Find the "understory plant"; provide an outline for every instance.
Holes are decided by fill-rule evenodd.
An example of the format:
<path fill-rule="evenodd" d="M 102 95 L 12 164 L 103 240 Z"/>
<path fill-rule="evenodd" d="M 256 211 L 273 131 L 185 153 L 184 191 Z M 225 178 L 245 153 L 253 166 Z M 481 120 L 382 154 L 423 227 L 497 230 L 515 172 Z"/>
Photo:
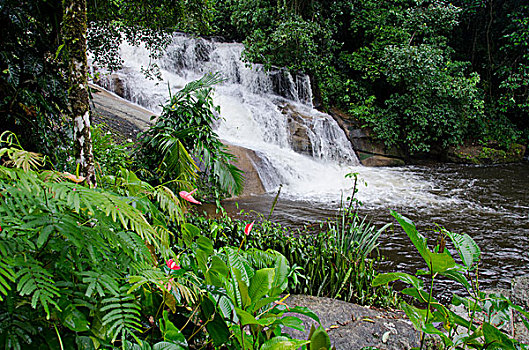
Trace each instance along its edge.
<path fill-rule="evenodd" d="M 152 179 L 161 183 L 169 179 L 198 176 L 195 180 L 203 184 L 202 188 L 212 190 L 207 195 L 215 200 L 220 208 L 220 199 L 227 195 L 238 195 L 242 190 L 242 171 L 230 163 L 235 159 L 227 150 L 213 130 L 213 124 L 219 120 L 219 109 L 213 103 L 212 95 L 214 86 L 223 80 L 218 74 L 206 74 L 200 79 L 192 82 L 171 96 L 169 100 L 163 107 L 161 115 L 157 117 L 153 126 L 140 135 L 141 146 L 138 159 L 141 166 L 145 169 L 156 169 L 156 176 Z"/>
<path fill-rule="evenodd" d="M 284 313 L 291 312 L 307 315 L 319 324 L 318 317 L 304 307 L 288 309 L 281 294 L 287 287 L 291 269 L 283 256 L 275 251 L 243 250 L 232 247 L 213 248 L 213 243 L 201 235 L 199 229 L 184 222 L 182 202 L 165 186 L 153 186 L 141 180 L 128 169 L 121 169 L 115 175 L 102 177 L 98 188 L 90 188 L 82 184 L 83 178 L 72 174 L 39 170 L 43 157 L 19 148 L 12 137 L 2 137 L 4 147 L 0 150 L 0 194 L 0 345 L 6 349 L 103 349 L 180 350 L 195 346 L 237 349 L 294 349 L 310 344 L 315 348 L 330 349 L 328 334 L 318 325 L 307 340 L 292 339 L 282 331 L 285 326 L 303 330 L 300 319 Z M 176 232 L 169 231 L 170 223 L 180 224 L 181 230 Z"/>
<path fill-rule="evenodd" d="M 378 228 L 354 211 L 343 209 L 337 219 L 311 227 L 299 229 L 292 229 L 263 219 L 255 223 L 252 235 L 247 237 L 241 233 L 246 222 L 225 216 L 217 219 L 207 219 L 196 216 L 188 219 L 209 235 L 216 246 L 230 245 L 261 249 L 273 249 L 284 255 L 292 268 L 300 273 L 292 274 L 288 291 L 291 293 L 330 297 L 365 305 L 396 306 L 395 292 L 385 286 L 373 287 L 371 284 L 376 275 L 376 266 L 381 258 L 374 254 L 379 236 L 387 227 Z"/>
<path fill-rule="evenodd" d="M 529 347 L 518 342 L 501 330 L 510 323 L 514 313 L 520 313 L 525 326 L 529 329 L 528 317 L 529 313 L 513 303 L 503 295 L 495 293 L 487 293 L 480 290 L 478 268 L 481 252 L 479 247 L 469 235 L 450 232 L 444 228 L 438 226 L 439 242 L 432 251 L 428 247 L 426 238 L 418 232 L 413 222 L 407 218 L 393 211 L 392 215 L 396 218 L 427 265 L 427 269 L 417 271 L 415 275 L 399 272 L 388 273 L 378 275 L 373 282 L 374 286 L 386 285 L 390 282 L 400 280 L 410 286 L 400 292 L 414 299 L 417 305 L 402 303 L 402 308 L 421 335 L 420 350 L 424 347 L 426 334 L 439 336 L 445 349 L 525 349 Z M 457 283 L 463 288 L 465 295 L 453 294 L 450 306 L 445 306 L 433 296 L 435 281 L 442 276 Z M 456 263 L 446 246 L 446 238 L 451 241 L 454 249 L 462 263 Z M 454 307 L 461 307 L 465 312 L 456 312 Z M 425 285 L 424 277 L 428 280 Z"/>

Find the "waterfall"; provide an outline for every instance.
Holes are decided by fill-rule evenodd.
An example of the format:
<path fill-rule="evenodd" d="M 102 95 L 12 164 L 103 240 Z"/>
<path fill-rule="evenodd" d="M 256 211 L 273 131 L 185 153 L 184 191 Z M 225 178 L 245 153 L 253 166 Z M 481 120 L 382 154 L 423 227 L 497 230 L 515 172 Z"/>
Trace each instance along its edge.
<path fill-rule="evenodd" d="M 245 63 L 241 59 L 243 45 L 236 43 L 221 43 L 201 38 L 194 38 L 181 34 L 175 34 L 164 55 L 156 61 L 163 81 L 146 79 L 143 71 L 151 60 L 148 51 L 142 46 L 123 45 L 120 50 L 125 67 L 112 75 L 103 75 L 100 80 L 101 85 L 115 92 L 117 84 L 123 97 L 157 113 L 161 111 L 161 105 L 166 102 L 170 90 L 174 92 L 209 72 L 220 72 L 225 81 L 215 88 L 214 101 L 220 108 L 221 119 L 215 129 L 219 137 L 227 142 L 254 150 L 261 160 L 256 166 L 267 191 L 274 191 L 280 183 L 284 185 L 282 193 L 293 198 L 324 201 L 328 200 L 335 201 L 341 190 L 346 190 L 352 184 L 344 175 L 359 168 L 359 162 L 346 136 L 332 117 L 313 108 L 309 76 L 290 72 L 284 69 L 273 69 L 267 72 L 262 65 Z"/>

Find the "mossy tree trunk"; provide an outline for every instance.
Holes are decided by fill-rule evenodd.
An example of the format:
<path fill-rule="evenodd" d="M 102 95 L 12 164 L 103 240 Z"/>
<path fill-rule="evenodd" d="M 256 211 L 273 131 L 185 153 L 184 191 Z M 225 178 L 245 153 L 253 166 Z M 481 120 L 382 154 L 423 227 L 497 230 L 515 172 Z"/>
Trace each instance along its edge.
<path fill-rule="evenodd" d="M 81 174 L 86 177 L 86 182 L 90 185 L 96 185 L 95 172 L 90 129 L 90 122 L 89 99 L 87 81 L 87 50 L 86 39 L 87 29 L 86 0 L 63 0 L 63 23 L 62 32 L 68 61 L 69 91 L 69 103 L 74 125 L 74 136 L 76 160 L 80 167 Z"/>

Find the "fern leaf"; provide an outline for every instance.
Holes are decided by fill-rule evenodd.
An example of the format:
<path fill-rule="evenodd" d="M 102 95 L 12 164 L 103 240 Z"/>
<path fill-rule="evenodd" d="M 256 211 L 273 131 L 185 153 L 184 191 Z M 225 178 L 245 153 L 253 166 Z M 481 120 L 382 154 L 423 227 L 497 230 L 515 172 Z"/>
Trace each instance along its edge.
<path fill-rule="evenodd" d="M 125 291 L 127 287 L 123 286 L 118 296 L 104 299 L 102 303 L 105 305 L 99 310 L 106 313 L 102 320 L 103 325 L 109 327 L 108 330 L 109 335 L 112 336 L 112 343 L 116 340 L 120 333 L 125 333 L 123 334 L 131 333 L 135 330 L 139 331 L 141 327 L 139 320 L 140 312 L 140 307 L 136 302 L 135 297 Z"/>
<path fill-rule="evenodd" d="M 16 277 L 18 281 L 17 290 L 21 296 L 31 295 L 31 304 L 34 309 L 40 304 L 44 309 L 48 319 L 50 316 L 49 306 L 51 305 L 60 311 L 60 307 L 54 300 L 60 296 L 59 290 L 54 284 L 53 276 L 36 261 L 24 262 L 17 261 L 17 265 L 22 265 L 23 267 L 17 272 Z"/>

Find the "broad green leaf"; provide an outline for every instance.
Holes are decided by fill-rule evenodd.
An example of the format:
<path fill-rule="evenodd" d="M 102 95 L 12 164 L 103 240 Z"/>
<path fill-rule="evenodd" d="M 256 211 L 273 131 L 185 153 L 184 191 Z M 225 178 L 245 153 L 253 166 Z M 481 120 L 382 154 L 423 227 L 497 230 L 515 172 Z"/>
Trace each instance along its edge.
<path fill-rule="evenodd" d="M 429 296 L 429 294 L 423 290 L 420 290 L 414 287 L 412 288 L 405 288 L 400 292 L 406 295 L 412 296 L 420 302 L 428 302 Z M 436 301 L 432 296 L 431 300 L 435 302 Z"/>
<path fill-rule="evenodd" d="M 272 268 L 264 268 L 256 271 L 254 275 L 251 279 L 248 291 L 250 299 L 255 303 L 268 293 L 272 287 L 272 283 L 274 282 L 275 270 Z"/>
<path fill-rule="evenodd" d="M 255 324 L 259 324 L 259 323 L 255 318 L 254 316 L 247 312 L 237 307 L 235 307 L 235 310 L 240 320 L 240 324 L 244 326 L 244 325 Z"/>
<path fill-rule="evenodd" d="M 261 350 L 295 350 L 299 348 L 304 345 L 309 343 L 309 341 L 293 339 L 290 339 L 284 336 L 280 336 L 278 337 L 274 337 L 264 343 L 260 349 Z"/>
<path fill-rule="evenodd" d="M 90 330 L 89 323 L 87 320 L 85 315 L 71 304 L 69 304 L 63 311 L 60 315 L 60 318 L 63 325 L 67 327 L 71 330 L 77 332 L 81 332 Z"/>
<path fill-rule="evenodd" d="M 455 269 L 449 269 L 440 273 L 442 275 L 462 284 L 467 290 L 471 290 L 473 288 L 472 287 L 470 283 L 467 279 L 464 274 L 459 271 Z"/>
<path fill-rule="evenodd" d="M 516 350 L 513 341 L 511 340 L 503 333 L 495 327 L 484 321 L 483 326 L 483 334 L 485 339 L 485 343 L 488 345 L 487 348 L 488 349 Z"/>
<path fill-rule="evenodd" d="M 274 279 L 271 290 L 268 294 L 271 296 L 277 296 L 281 294 L 288 286 L 288 281 L 289 267 L 288 262 L 283 255 L 279 255 L 275 261 L 275 272 Z"/>
<path fill-rule="evenodd" d="M 297 313 L 308 317 L 312 319 L 318 323 L 319 324 L 321 323 L 319 317 L 311 310 L 307 307 L 303 307 L 297 306 L 289 309 L 289 312 L 292 313 Z"/>
<path fill-rule="evenodd" d="M 310 338 L 310 348 L 313 349 L 323 349 L 327 350 L 331 349 L 331 342 L 329 337 L 327 333 L 324 328 L 320 325 L 313 333 Z"/>
<path fill-rule="evenodd" d="M 303 322 L 300 318 L 293 316 L 286 316 L 276 321 L 276 323 L 277 323 L 290 328 L 295 329 L 304 333 L 305 331 L 305 327 L 303 326 Z"/>
<path fill-rule="evenodd" d="M 412 275 L 406 273 L 394 272 L 392 273 L 380 274 L 376 276 L 372 283 L 372 286 L 377 286 L 384 285 L 388 283 L 396 280 L 400 280 L 406 283 L 410 284 L 414 287 L 418 289 L 422 289 L 423 281 Z"/>
<path fill-rule="evenodd" d="M 424 332 L 428 334 L 434 334 L 438 335 L 442 338 L 445 345 L 452 346 L 453 343 L 452 342 L 448 336 L 443 332 L 434 327 L 431 323 L 427 323 L 423 329 Z"/>
<path fill-rule="evenodd" d="M 455 266 L 455 262 L 448 252 L 446 251 L 442 253 L 435 253 L 430 251 L 427 246 L 427 239 L 418 232 L 414 223 L 409 219 L 392 210 L 391 214 L 395 217 L 425 261 L 429 269 L 434 273 L 443 272 Z"/>
<path fill-rule="evenodd" d="M 224 320 L 217 314 L 214 318 L 206 324 L 206 329 L 213 342 L 217 348 L 220 347 L 228 341 L 231 335 L 230 331 Z"/>
<path fill-rule="evenodd" d="M 203 236 L 199 236 L 197 240 L 197 243 L 199 247 L 199 249 L 203 250 L 208 256 L 212 254 L 214 250 L 213 245 L 213 244 L 210 239 L 207 238 Z"/>
<path fill-rule="evenodd" d="M 211 257 L 211 261 L 210 270 L 223 276 L 227 276 L 229 272 L 229 270 L 224 261 L 222 261 L 217 255 Z"/>
<path fill-rule="evenodd" d="M 249 296 L 248 286 L 241 279 L 237 278 L 237 283 L 240 294 L 243 309 L 244 308 L 246 308 L 252 301 L 250 297 Z"/>
<path fill-rule="evenodd" d="M 404 302 L 403 302 L 401 306 L 403 310 L 406 314 L 417 330 L 420 331 L 423 329 L 425 323 L 427 312 L 426 310 L 417 308 L 408 304 Z"/>
<path fill-rule="evenodd" d="M 184 335 L 181 332 L 168 318 L 168 311 L 164 309 L 163 314 L 163 324 L 161 319 L 160 322 L 160 329 L 162 332 L 163 340 L 172 344 L 177 345 L 185 349 L 187 348 L 187 342 Z"/>
<path fill-rule="evenodd" d="M 468 268 L 472 267 L 472 265 L 478 262 L 480 258 L 481 252 L 479 247 L 473 239 L 467 234 L 460 234 L 451 232 L 447 230 L 443 230 L 452 241 L 464 265 Z"/>
<path fill-rule="evenodd" d="M 197 227 L 193 225 L 188 223 L 184 223 L 182 226 L 182 234 L 184 242 L 186 246 L 190 247 L 193 240 L 196 236 L 200 235 L 200 229 Z"/>

